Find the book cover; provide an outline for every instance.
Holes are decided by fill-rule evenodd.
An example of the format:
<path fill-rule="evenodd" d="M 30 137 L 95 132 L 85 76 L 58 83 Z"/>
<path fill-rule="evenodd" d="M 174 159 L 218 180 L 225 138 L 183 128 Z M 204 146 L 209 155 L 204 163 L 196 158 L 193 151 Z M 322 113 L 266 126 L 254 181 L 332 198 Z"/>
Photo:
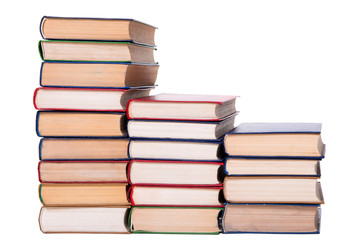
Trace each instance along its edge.
<path fill-rule="evenodd" d="M 321 210 L 320 205 L 314 204 L 269 204 L 247 203 L 225 203 L 223 211 L 219 219 L 219 223 L 222 229 L 222 233 L 229 234 L 236 234 L 240 233 L 245 234 L 253 233 L 260 234 L 319 234 L 320 232 Z M 231 221 L 227 219 L 228 217 L 230 207 L 234 211 L 238 208 L 244 208 L 245 212 L 237 213 L 233 212 L 233 217 L 238 218 Z M 260 206 L 260 211 L 261 219 L 258 215 L 254 215 L 255 211 L 251 208 L 256 208 Z M 262 231 L 261 228 L 264 228 L 264 224 L 269 226 L 272 230 L 270 231 Z M 299 227 L 300 222 L 309 221 L 305 224 L 307 229 Z M 310 217 L 306 217 L 303 212 L 301 215 L 302 209 L 310 215 Z M 286 231 L 280 230 L 285 228 L 292 229 Z M 241 232 L 240 228 L 248 229 Z M 281 210 L 277 214 L 275 210 Z M 286 219 L 285 223 L 280 221 Z M 256 220 L 260 220 L 259 224 Z"/>

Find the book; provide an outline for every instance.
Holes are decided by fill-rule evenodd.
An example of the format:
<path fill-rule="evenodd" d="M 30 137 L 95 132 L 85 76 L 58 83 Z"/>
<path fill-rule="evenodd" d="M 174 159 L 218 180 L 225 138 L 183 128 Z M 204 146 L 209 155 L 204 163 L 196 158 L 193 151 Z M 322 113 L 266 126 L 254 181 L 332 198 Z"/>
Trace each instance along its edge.
<path fill-rule="evenodd" d="M 208 95 L 177 94 L 176 94 L 158 94 L 158 95 L 140 98 L 129 101 L 127 111 L 127 115 L 129 119 L 151 119 L 174 120 L 183 120 L 206 121 L 219 121 L 224 118 L 236 113 L 235 103 L 236 97 L 234 96 Z"/>
<path fill-rule="evenodd" d="M 149 95 L 150 89 L 131 89 L 127 90 L 123 89 L 97 89 L 93 88 L 89 89 L 81 88 L 54 88 L 40 87 L 35 90 L 33 100 L 34 105 L 37 110 L 65 110 L 88 111 L 116 111 L 125 112 L 127 103 L 130 99 Z"/>
<path fill-rule="evenodd" d="M 241 157 L 268 158 L 288 158 L 311 159 L 316 159 L 321 160 L 324 156 L 325 146 L 321 139 L 321 123 L 242 123 L 232 131 L 225 135 L 224 142 L 226 153 L 231 156 Z"/>
<path fill-rule="evenodd" d="M 81 138 L 41 138 L 39 145 L 39 159 L 42 160 L 127 160 L 128 158 L 127 150 L 128 148 L 129 139 L 124 139 L 102 138 L 97 139 Z"/>
<path fill-rule="evenodd" d="M 133 206 L 177 206 L 200 207 L 223 207 L 224 198 L 223 198 L 222 187 L 210 187 L 170 186 L 172 187 L 155 185 L 143 186 L 135 185 L 130 188 L 129 200 Z"/>
<path fill-rule="evenodd" d="M 321 173 L 320 168 L 320 160 L 286 159 L 254 159 L 238 158 L 228 157 L 225 162 L 224 168 L 226 175 L 235 176 L 305 176 L 320 177 Z"/>
<path fill-rule="evenodd" d="M 222 186 L 222 176 L 223 168 L 222 170 L 223 163 L 219 162 L 213 162 L 169 161 L 134 160 L 131 160 L 129 164 L 128 171 L 129 183 L 136 185 L 177 185 L 218 186 Z"/>
<path fill-rule="evenodd" d="M 42 207 L 39 216 L 39 220 L 40 230 L 44 233 L 129 233 L 127 222 L 130 207 L 126 206 L 121 207 Z"/>
<path fill-rule="evenodd" d="M 135 159 L 151 159 L 182 160 L 210 161 L 220 161 L 225 157 L 222 143 L 218 141 L 201 141 L 177 140 L 146 139 L 131 139 L 129 146 L 129 157 Z"/>
<path fill-rule="evenodd" d="M 133 19 L 109 18 L 80 18 L 43 16 L 40 25 L 40 33 L 44 39 L 57 39 L 80 40 L 118 41 L 125 41 L 141 43 L 142 44 L 155 45 L 154 38 L 156 27 L 150 25 Z"/>
<path fill-rule="evenodd" d="M 163 207 L 132 207 L 129 216 L 129 221 L 130 231 L 133 233 L 189 233 L 218 234 L 220 231 L 218 221 L 218 217 L 223 208 L 195 208 L 183 207 L 179 208 Z"/>
<path fill-rule="evenodd" d="M 196 121 L 192 122 L 188 121 L 175 121 L 173 120 L 169 121 L 163 120 L 129 120 L 127 126 L 129 136 L 133 138 L 151 138 L 174 139 L 188 139 L 211 140 L 216 140 L 222 138 L 224 134 L 228 132 L 234 128 L 235 115 L 219 122 L 215 122 L 203 121 L 202 122 Z"/>
<path fill-rule="evenodd" d="M 126 42 L 108 42 L 86 41 L 64 41 L 50 40 L 52 41 L 43 40 L 39 42 L 39 51 L 41 59 L 45 61 L 70 61 L 68 62 L 77 61 L 82 62 L 86 61 L 91 62 L 122 62 L 145 63 L 154 64 L 154 48 L 152 47 Z"/>
<path fill-rule="evenodd" d="M 43 183 L 39 185 L 39 197 L 43 205 L 48 206 L 121 206 L 130 205 L 127 198 L 127 183 Z"/>
<path fill-rule="evenodd" d="M 138 64 L 87 62 L 43 62 L 41 66 L 40 77 L 40 85 L 47 87 L 80 87 L 103 88 L 124 88 L 124 89 L 140 87 L 154 86 L 157 76 L 159 65 L 155 64 Z"/>
<path fill-rule="evenodd" d="M 103 183 L 107 182 L 114 183 L 127 183 L 127 169 L 128 161 L 106 161 L 102 160 L 82 161 L 54 161 L 39 161 L 38 168 L 38 173 L 39 181 L 43 183 L 88 183 L 92 182 L 97 183 Z"/>
<path fill-rule="evenodd" d="M 226 204 L 223 216 L 222 217 L 222 228 L 224 233 L 319 233 L 320 229 L 320 210 L 319 205 L 300 205 L 268 204 Z"/>
<path fill-rule="evenodd" d="M 311 204 L 323 204 L 324 202 L 323 196 L 320 183 L 316 178 L 283 177 L 243 177 L 227 176 L 224 180 L 224 196 L 226 200 L 231 203 L 288 203 Z"/>
<path fill-rule="evenodd" d="M 87 112 L 80 112 L 38 111 L 36 119 L 36 131 L 39 137 L 123 137 L 127 136 L 126 125 L 126 115 L 119 113 Z"/>

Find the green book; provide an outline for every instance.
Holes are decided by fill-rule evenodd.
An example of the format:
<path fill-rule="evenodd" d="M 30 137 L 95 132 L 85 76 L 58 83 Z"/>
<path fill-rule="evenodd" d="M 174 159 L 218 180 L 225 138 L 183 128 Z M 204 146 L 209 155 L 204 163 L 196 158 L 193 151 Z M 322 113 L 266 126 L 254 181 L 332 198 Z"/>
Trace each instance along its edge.
<path fill-rule="evenodd" d="M 42 60 L 49 61 L 72 62 L 113 62 L 136 63 L 154 64 L 154 47 L 147 46 L 128 42 L 115 42 L 93 41 L 76 41 L 50 40 L 41 40 L 39 43 L 39 53 Z"/>
<path fill-rule="evenodd" d="M 128 225 L 132 233 L 152 233 L 175 234 L 217 234 L 221 231 L 218 220 L 224 208 L 196 207 L 143 207 L 137 206 L 131 208 L 128 220 Z"/>

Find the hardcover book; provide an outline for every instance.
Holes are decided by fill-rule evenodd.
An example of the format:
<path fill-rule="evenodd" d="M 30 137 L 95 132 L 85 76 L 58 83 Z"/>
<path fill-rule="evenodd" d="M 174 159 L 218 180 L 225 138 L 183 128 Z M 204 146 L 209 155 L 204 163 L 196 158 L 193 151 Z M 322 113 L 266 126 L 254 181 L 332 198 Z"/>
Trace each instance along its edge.
<path fill-rule="evenodd" d="M 316 177 L 320 177 L 321 174 L 320 169 L 320 160 L 296 159 L 254 159 L 238 158 L 228 157 L 225 162 L 224 166 L 225 174 L 231 176 L 301 176 Z"/>
<path fill-rule="evenodd" d="M 218 218 L 223 208 L 199 208 L 179 207 L 175 208 L 167 207 L 132 207 L 129 216 L 129 221 L 130 231 L 133 233 L 177 233 L 218 234 L 220 230 L 218 222 Z"/>
<path fill-rule="evenodd" d="M 40 87 L 35 90 L 33 101 L 34 105 L 37 110 L 65 110 L 88 111 L 117 111 L 124 112 L 128 101 L 133 98 L 148 96 L 151 89 L 131 89 L 127 90 L 123 89 L 97 89 L 93 88 L 89 89 L 81 88 L 50 88 Z"/>
<path fill-rule="evenodd" d="M 114 41 L 127 41 L 150 45 L 155 45 L 154 40 L 155 27 L 133 19 L 109 18 L 81 18 L 44 16 L 41 21 L 40 26 L 40 33 L 44 39 L 85 40 Z"/>
<path fill-rule="evenodd" d="M 39 185 L 39 197 L 43 205 L 48 206 L 121 206 L 130 205 L 127 198 L 127 183 L 43 183 Z"/>
<path fill-rule="evenodd" d="M 242 123 L 232 131 L 225 136 L 224 141 L 225 149 L 227 154 L 234 157 L 249 158 L 288 158 L 311 159 L 315 159 L 319 160 L 324 157 L 325 147 L 321 139 L 321 123 Z"/>
<path fill-rule="evenodd" d="M 128 148 L 129 139 L 101 138 L 92 139 L 90 138 L 44 138 L 40 140 L 39 147 L 39 159 L 42 160 L 127 160 L 128 158 L 127 150 Z"/>
<path fill-rule="evenodd" d="M 136 159 L 150 159 L 159 160 L 163 159 L 170 160 L 185 160 L 208 161 L 221 161 L 225 156 L 222 143 L 218 141 L 213 141 L 177 140 L 145 139 L 131 139 L 129 146 L 129 157 Z"/>
<path fill-rule="evenodd" d="M 324 203 L 320 182 L 318 182 L 316 178 L 283 177 L 237 177 L 227 176 L 224 180 L 224 196 L 226 200 L 231 203 L 287 203 L 310 204 L 320 204 Z"/>
<path fill-rule="evenodd" d="M 296 205 L 286 204 L 288 205 L 280 204 L 226 204 L 222 220 L 222 228 L 224 233 L 319 233 L 320 227 L 320 210 L 319 205 Z"/>
<path fill-rule="evenodd" d="M 134 185 L 136 186 L 131 186 L 129 200 L 133 206 L 177 206 L 200 207 L 223 207 L 224 198 L 223 198 L 222 187 L 212 187 L 170 186 L 171 187 L 166 186 L 152 185 L 144 186 Z"/>
<path fill-rule="evenodd" d="M 219 122 L 201 121 L 203 122 L 197 121 L 190 122 L 192 121 L 156 120 L 130 120 L 127 125 L 128 131 L 129 136 L 133 138 L 151 138 L 174 139 L 182 139 L 215 140 L 222 138 L 224 134 L 228 132 L 234 128 L 235 115 L 230 117 Z"/>
<path fill-rule="evenodd" d="M 131 160 L 129 164 L 128 171 L 129 182 L 134 185 L 170 185 L 215 186 L 222 186 L 222 176 L 223 168 L 222 170 L 223 163 L 219 162 L 201 162 L 197 161 L 193 162 L 189 161 L 169 161 Z"/>
<path fill-rule="evenodd" d="M 157 76 L 159 65 L 155 64 L 138 64 L 87 62 L 43 62 L 41 66 L 40 77 L 40 85 L 46 87 L 80 87 L 103 88 L 125 88 L 123 89 L 154 86 Z"/>
<path fill-rule="evenodd" d="M 123 137 L 127 136 L 126 125 L 126 115 L 119 113 L 87 112 L 80 112 L 38 111 L 36 119 L 36 131 L 39 137 Z"/>
<path fill-rule="evenodd" d="M 54 160 L 50 161 L 39 161 L 38 167 L 38 171 L 39 181 L 43 183 L 111 183 L 127 183 L 127 169 L 128 161 L 106 161 L 102 160 L 82 161 L 57 161 Z"/>
<path fill-rule="evenodd" d="M 152 119 L 173 120 L 218 121 L 231 115 L 236 113 L 235 104 L 236 96 L 206 95 L 176 94 L 160 94 L 158 95 L 140 98 L 129 101 L 127 109 L 127 114 L 129 119 Z"/>
<path fill-rule="evenodd" d="M 82 41 L 43 41 L 39 41 L 39 51 L 41 59 L 45 61 L 75 61 L 82 62 L 86 61 L 91 62 L 125 62 L 142 63 L 155 64 L 154 57 L 154 48 L 152 47 L 126 42 L 112 42 Z"/>
<path fill-rule="evenodd" d="M 39 220 L 40 230 L 44 233 L 129 233 L 127 222 L 130 209 L 129 205 L 121 207 L 42 207 L 39 216 Z"/>

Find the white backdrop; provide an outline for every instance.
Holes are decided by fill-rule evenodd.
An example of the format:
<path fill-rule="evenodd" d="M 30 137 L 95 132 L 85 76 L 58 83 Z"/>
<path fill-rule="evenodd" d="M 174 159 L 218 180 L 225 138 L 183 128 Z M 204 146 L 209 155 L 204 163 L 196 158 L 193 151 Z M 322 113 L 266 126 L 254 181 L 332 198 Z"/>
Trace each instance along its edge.
<path fill-rule="evenodd" d="M 107 0 L 89 1 L 57 1 L 8 1 L 1 6 L 1 59 L 2 91 L 0 95 L 2 108 L 1 125 L 2 142 L 1 147 L 1 202 L 0 206 L 1 234 L 10 239 L 20 238 L 29 239 L 138 239 L 145 237 L 151 239 L 298 239 L 326 239 L 345 236 L 349 239 L 355 239 L 358 231 L 359 220 L 359 175 L 360 160 L 358 156 L 359 113 L 360 47 L 360 1 L 272 0 L 254 1 L 155 1 Z M 327 146 L 327 156 L 322 162 L 322 185 L 326 203 L 323 207 L 321 235 L 258 235 L 254 234 L 207 236 L 169 235 L 76 235 L 42 234 L 38 228 L 37 217 L 41 206 L 37 192 L 38 138 L 35 133 L 35 111 L 32 104 L 32 93 L 39 83 L 40 59 L 36 44 L 40 40 L 39 23 L 42 15 L 59 16 L 133 18 L 157 26 L 156 41 L 158 48 L 156 59 L 161 64 L 157 82 L 160 86 L 153 92 L 220 94 L 239 95 L 239 122 L 323 122 L 323 139 Z"/>

